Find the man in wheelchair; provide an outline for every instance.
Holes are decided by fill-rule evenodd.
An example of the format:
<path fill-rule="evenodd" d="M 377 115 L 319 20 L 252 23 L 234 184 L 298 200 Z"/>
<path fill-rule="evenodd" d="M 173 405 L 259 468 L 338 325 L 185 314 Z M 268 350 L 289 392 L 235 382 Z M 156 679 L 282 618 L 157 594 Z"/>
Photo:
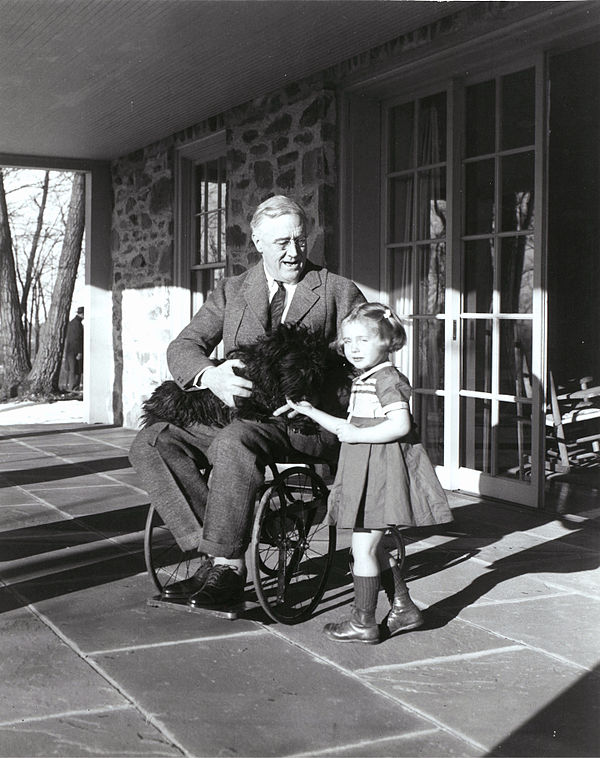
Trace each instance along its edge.
<path fill-rule="evenodd" d="M 326 459 L 337 453 L 337 440 L 333 435 L 297 433 L 280 418 L 265 423 L 237 418 L 223 428 L 197 422 L 184 427 L 163 420 L 142 428 L 131 445 L 130 460 L 142 479 L 151 500 L 183 551 L 196 550 L 208 556 L 194 576 L 163 588 L 162 599 L 188 602 L 193 607 L 216 607 L 237 603 L 242 598 L 246 578 L 245 555 L 249 543 L 256 492 L 263 480 L 265 466 L 272 460 L 283 459 L 295 452 Z M 189 392 L 209 390 L 229 407 L 235 406 L 235 398 L 250 398 L 253 383 L 236 372 L 242 362 L 232 359 L 216 364 L 209 357 L 222 339 L 225 354 L 261 339 L 281 323 L 301 325 L 332 342 L 345 315 L 365 298 L 353 282 L 307 260 L 307 218 L 301 206 L 285 196 L 274 196 L 259 205 L 251 221 L 252 239 L 263 260 L 242 274 L 221 280 L 191 321 L 171 343 L 167 351 L 167 363 L 177 386 Z M 211 466 L 210 490 L 203 472 Z"/>

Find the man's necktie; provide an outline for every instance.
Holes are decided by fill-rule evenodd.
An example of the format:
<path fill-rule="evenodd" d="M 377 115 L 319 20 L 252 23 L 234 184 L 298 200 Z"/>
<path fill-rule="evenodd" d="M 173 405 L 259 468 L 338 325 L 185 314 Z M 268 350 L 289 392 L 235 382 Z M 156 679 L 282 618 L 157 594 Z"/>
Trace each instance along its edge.
<path fill-rule="evenodd" d="M 281 322 L 282 316 L 285 308 L 286 294 L 285 288 L 282 282 L 277 282 L 278 288 L 271 300 L 269 308 L 269 317 L 268 330 L 271 331 L 275 329 Z"/>

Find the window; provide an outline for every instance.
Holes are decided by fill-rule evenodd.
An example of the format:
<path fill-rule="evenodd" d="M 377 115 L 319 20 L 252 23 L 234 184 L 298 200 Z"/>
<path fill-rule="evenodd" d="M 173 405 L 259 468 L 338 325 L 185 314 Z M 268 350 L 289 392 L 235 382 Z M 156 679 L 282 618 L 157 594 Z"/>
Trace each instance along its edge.
<path fill-rule="evenodd" d="M 391 305 L 406 321 L 408 348 L 397 355 L 399 368 L 409 375 L 413 388 L 413 414 L 421 431 L 422 439 L 434 463 L 443 464 L 444 413 L 444 332 L 446 261 L 446 92 L 440 92 L 432 96 L 393 106 L 388 109 L 387 194 L 386 266 Z"/>
<path fill-rule="evenodd" d="M 188 318 L 192 316 L 202 305 L 219 280 L 225 276 L 226 264 L 226 223 L 227 189 L 225 154 L 226 148 L 225 133 L 221 132 L 179 148 L 176 157 L 176 221 L 175 236 L 176 258 L 175 284 L 190 292 Z"/>

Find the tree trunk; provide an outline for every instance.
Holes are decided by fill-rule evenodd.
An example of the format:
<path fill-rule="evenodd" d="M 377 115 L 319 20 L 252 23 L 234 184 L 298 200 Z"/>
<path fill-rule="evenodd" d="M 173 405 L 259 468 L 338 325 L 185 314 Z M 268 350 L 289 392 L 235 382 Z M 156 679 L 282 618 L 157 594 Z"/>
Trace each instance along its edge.
<path fill-rule="evenodd" d="M 38 215 L 36 227 L 28 257 L 25 276 L 23 282 L 23 288 L 21 298 L 21 311 L 24 315 L 27 311 L 27 304 L 34 274 L 34 265 L 36 260 L 39 243 L 43 227 L 45 210 L 49 191 L 49 171 L 45 171 L 42 192 L 42 196 L 38 211 Z"/>
<path fill-rule="evenodd" d="M 26 337 L 23 325 L 17 286 L 11 234 L 2 172 L 0 168 L 0 336 L 5 347 L 4 364 L 4 374 L 0 391 L 0 397 L 15 397 L 20 382 L 27 374 L 31 368 L 28 354 Z"/>
<path fill-rule="evenodd" d="M 46 326 L 43 331 L 39 348 L 26 383 L 29 392 L 44 395 L 59 391 L 58 383 L 68 320 L 81 251 L 85 222 L 85 174 L 74 174 L 68 215 L 64 239 L 59 261 L 57 278 L 54 287 Z"/>

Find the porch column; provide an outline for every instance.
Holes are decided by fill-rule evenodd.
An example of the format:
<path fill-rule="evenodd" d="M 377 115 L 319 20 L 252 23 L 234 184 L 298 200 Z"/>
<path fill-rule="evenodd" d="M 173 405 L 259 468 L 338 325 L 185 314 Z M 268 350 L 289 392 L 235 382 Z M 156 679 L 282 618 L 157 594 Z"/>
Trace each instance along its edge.
<path fill-rule="evenodd" d="M 114 424 L 113 394 L 114 366 L 112 303 L 112 263 L 110 241 L 112 195 L 109 163 L 96 165 L 86 175 L 86 237 L 85 275 L 86 291 L 84 341 L 84 420 L 88 423 Z"/>

